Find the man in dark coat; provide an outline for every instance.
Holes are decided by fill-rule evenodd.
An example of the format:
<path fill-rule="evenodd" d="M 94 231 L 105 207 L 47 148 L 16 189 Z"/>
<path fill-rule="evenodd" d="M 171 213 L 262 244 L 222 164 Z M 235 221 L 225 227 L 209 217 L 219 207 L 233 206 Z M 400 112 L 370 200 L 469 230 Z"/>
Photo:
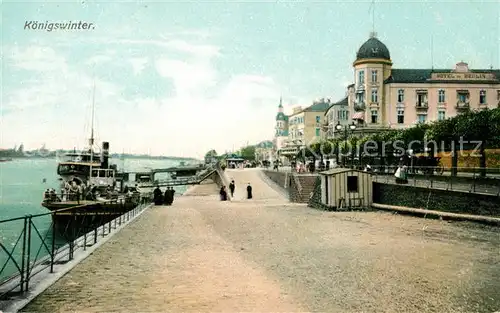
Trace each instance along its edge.
<path fill-rule="evenodd" d="M 235 183 L 233 179 L 229 185 L 230 192 L 231 194 L 231 199 L 234 195 L 235 187 Z"/>
<path fill-rule="evenodd" d="M 172 186 L 171 188 L 170 186 L 169 193 L 169 205 L 172 205 L 173 204 L 175 191 Z"/>
<path fill-rule="evenodd" d="M 155 205 L 162 205 L 162 192 L 158 185 L 154 190 L 153 192 L 153 196 Z"/>
<path fill-rule="evenodd" d="M 252 192 L 252 188 L 250 184 L 251 183 L 248 183 L 247 190 L 247 199 L 252 199 L 253 197 Z"/>
<path fill-rule="evenodd" d="M 164 194 L 164 204 L 166 205 L 170 205 L 170 192 L 169 188 L 171 187 L 167 187 Z"/>

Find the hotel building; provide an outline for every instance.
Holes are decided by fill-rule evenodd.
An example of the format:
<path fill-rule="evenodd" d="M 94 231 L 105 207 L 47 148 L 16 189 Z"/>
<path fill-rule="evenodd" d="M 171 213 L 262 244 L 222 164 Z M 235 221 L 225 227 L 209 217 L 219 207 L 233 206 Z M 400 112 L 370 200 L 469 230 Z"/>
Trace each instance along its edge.
<path fill-rule="evenodd" d="M 500 70 L 486 69 L 470 69 L 467 63 L 459 61 L 453 69 L 395 69 L 388 48 L 377 38 L 375 33 L 371 33 L 369 38 L 358 50 L 353 64 L 354 76 L 354 83 L 347 87 L 347 96 L 336 103 L 322 100 L 305 109 L 297 108 L 288 116 L 284 114 L 281 100 L 276 118 L 275 146 L 280 156 L 294 156 L 300 147 L 322 138 L 333 138 L 339 135 L 344 137 L 344 128 L 340 133 L 335 130 L 337 124 L 348 125 L 354 122 L 356 126 L 355 133 L 366 135 L 391 128 L 406 128 L 421 123 L 443 120 L 469 110 L 490 109 L 500 107 Z"/>
<path fill-rule="evenodd" d="M 359 49 L 353 64 L 354 74 L 354 84 L 348 85 L 347 98 L 339 102 L 348 104 L 349 110 L 349 115 L 346 120 L 344 113 L 338 114 L 339 106 L 332 105 L 326 113 L 326 119 L 325 128 L 327 137 L 331 138 L 335 136 L 335 127 L 336 123 L 349 124 L 353 122 L 357 125 L 356 132 L 371 133 L 390 128 L 403 128 L 410 127 L 418 123 L 424 123 L 449 118 L 468 110 L 492 109 L 500 106 L 500 70 L 486 69 L 470 69 L 467 63 L 460 62 L 452 69 L 394 69 L 388 48 L 372 33 L 369 38 Z"/>

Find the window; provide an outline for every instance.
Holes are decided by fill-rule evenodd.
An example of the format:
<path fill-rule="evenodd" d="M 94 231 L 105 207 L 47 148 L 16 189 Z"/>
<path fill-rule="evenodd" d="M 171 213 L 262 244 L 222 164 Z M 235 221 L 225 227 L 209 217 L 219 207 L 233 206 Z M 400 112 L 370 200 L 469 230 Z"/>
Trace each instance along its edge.
<path fill-rule="evenodd" d="M 377 70 L 372 70 L 371 73 L 371 79 L 373 83 L 376 83 L 377 82 L 377 78 L 378 74 Z"/>
<path fill-rule="evenodd" d="M 347 176 L 347 192 L 350 193 L 357 193 L 359 190 L 358 180 L 358 176 Z"/>
<path fill-rule="evenodd" d="M 315 131 L 315 136 L 318 137 L 320 136 L 320 128 L 316 128 Z"/>
<path fill-rule="evenodd" d="M 445 101 L 445 91 L 443 90 L 439 90 L 438 93 L 438 103 L 444 103 Z"/>
<path fill-rule="evenodd" d="M 426 118 L 427 118 L 426 114 L 418 114 L 418 122 L 420 123 L 424 123 L 426 122 Z"/>
<path fill-rule="evenodd" d="M 445 111 L 438 111 L 438 120 L 440 121 L 445 120 Z"/>
<path fill-rule="evenodd" d="M 316 123 L 320 123 L 321 119 L 321 116 L 316 116 Z"/>
<path fill-rule="evenodd" d="M 398 110 L 397 113 L 397 123 L 400 124 L 404 124 L 404 110 Z"/>
<path fill-rule="evenodd" d="M 364 92 L 360 92 L 356 94 L 356 101 L 359 105 L 360 104 L 364 102 L 365 95 Z"/>
<path fill-rule="evenodd" d="M 372 110 L 371 113 L 371 123 L 376 124 L 378 120 L 378 114 L 377 110 Z"/>
<path fill-rule="evenodd" d="M 338 111 L 337 112 L 337 118 L 338 120 L 342 120 L 344 121 L 348 119 L 348 111 L 344 110 L 340 110 Z"/>
<path fill-rule="evenodd" d="M 364 72 L 362 69 L 360 72 L 359 70 L 358 77 L 358 84 L 364 84 Z"/>
<path fill-rule="evenodd" d="M 486 97 L 486 92 L 485 90 L 481 90 L 480 93 L 479 98 L 479 102 L 480 104 L 484 104 L 488 103 L 485 101 L 487 100 Z"/>
<path fill-rule="evenodd" d="M 425 107 L 427 104 L 427 93 L 425 92 L 417 92 L 417 106 L 420 107 Z"/>
<path fill-rule="evenodd" d="M 372 89 L 371 94 L 371 102 L 374 103 L 378 103 L 378 90 L 376 89 Z"/>
<path fill-rule="evenodd" d="M 404 101 L 404 91 L 403 89 L 399 89 L 398 92 L 398 103 L 403 103 Z"/>
<path fill-rule="evenodd" d="M 457 97 L 459 102 L 462 103 L 466 103 L 467 101 L 467 93 L 465 92 L 458 92 Z"/>

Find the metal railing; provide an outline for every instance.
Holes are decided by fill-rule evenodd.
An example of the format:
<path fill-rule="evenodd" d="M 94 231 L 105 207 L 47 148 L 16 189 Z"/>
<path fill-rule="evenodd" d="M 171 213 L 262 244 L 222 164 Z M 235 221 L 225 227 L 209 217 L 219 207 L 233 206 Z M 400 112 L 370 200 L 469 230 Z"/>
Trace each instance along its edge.
<path fill-rule="evenodd" d="M 75 251 L 79 249 L 85 250 L 96 243 L 117 228 L 134 217 L 150 204 L 133 205 L 122 201 L 97 202 L 92 205 L 84 204 L 45 213 L 24 216 L 0 221 L 0 232 L 2 239 L 0 243 L 0 300 L 5 300 L 12 296 L 24 293 L 28 290 L 32 279 L 41 273 L 54 272 L 54 265 L 63 264 L 73 259 Z M 110 202 L 116 205 L 104 208 L 102 205 Z"/>
<path fill-rule="evenodd" d="M 484 179 L 462 176 L 458 176 L 458 177 L 446 175 L 441 176 L 431 175 L 409 174 L 408 177 L 408 182 L 403 185 L 407 186 L 443 190 L 493 195 L 500 196 L 500 179 L 492 179 L 484 180 Z M 393 174 L 377 173 L 373 173 L 372 177 L 372 181 L 375 182 L 387 184 L 396 184 L 396 180 Z"/>
<path fill-rule="evenodd" d="M 472 168 L 457 168 L 457 176 L 452 176 L 451 173 L 445 170 L 442 174 L 425 174 L 421 172 L 412 173 L 408 173 L 408 182 L 405 186 L 410 186 L 427 188 L 445 190 L 495 195 L 500 196 L 500 175 L 494 173 L 496 168 L 488 169 L 490 173 L 485 178 L 480 175 L 480 168 L 476 168 L 476 171 L 469 172 Z M 396 183 L 394 175 L 398 166 L 390 166 L 371 166 L 372 180 L 376 182 L 389 184 Z M 296 172 L 288 166 L 279 168 L 279 172 Z M 312 174 L 306 171 L 304 174 Z M 299 175 L 302 173 L 298 173 L 294 175 Z M 318 173 L 319 171 L 314 172 Z"/>

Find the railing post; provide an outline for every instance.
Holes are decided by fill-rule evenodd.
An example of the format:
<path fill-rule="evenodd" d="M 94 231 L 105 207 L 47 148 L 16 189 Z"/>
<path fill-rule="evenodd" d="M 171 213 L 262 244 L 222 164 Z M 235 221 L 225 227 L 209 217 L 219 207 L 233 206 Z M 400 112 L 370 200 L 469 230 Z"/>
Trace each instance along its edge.
<path fill-rule="evenodd" d="M 109 220 L 108 225 L 108 234 L 112 233 L 111 232 L 111 228 L 112 220 Z M 115 210 L 114 208 L 113 212 Z"/>
<path fill-rule="evenodd" d="M 83 247 L 84 251 L 86 251 L 87 243 L 87 232 L 86 230 L 88 229 L 84 229 L 84 243 Z M 86 219 L 87 215 L 87 212 L 83 213 L 85 214 L 84 216 Z"/>
<path fill-rule="evenodd" d="M 52 235 L 51 252 L 51 256 L 50 273 L 53 273 L 54 271 L 55 253 L 55 245 L 56 229 L 56 225 L 55 221 L 56 219 L 55 215 L 58 213 L 54 212 L 52 216 L 51 214 L 52 222 Z"/>
<path fill-rule="evenodd" d="M 20 283 L 20 291 L 23 292 L 24 290 L 25 269 L 25 257 L 26 259 L 25 252 L 26 248 L 27 232 L 27 217 L 24 218 L 23 234 L 23 238 L 22 255 L 21 264 Z"/>
<path fill-rule="evenodd" d="M 74 243 L 74 239 L 75 227 L 75 209 L 73 209 L 71 215 L 70 221 L 70 225 L 71 231 L 70 230 L 71 235 L 69 243 L 69 250 L 68 259 L 70 262 L 73 258 L 73 252 L 74 246 L 73 248 Z"/>
<path fill-rule="evenodd" d="M 32 217 L 30 214 L 28 217 L 28 224 L 27 222 L 28 230 L 27 250 L 26 259 L 27 257 L 26 266 L 25 285 L 25 291 L 29 290 L 28 289 L 30 276 L 31 269 L 30 271 L 30 264 L 31 244 L 31 233 Z"/>
<path fill-rule="evenodd" d="M 98 243 L 97 242 L 98 232 L 99 225 L 95 220 L 93 221 L 94 225 L 94 244 Z"/>

